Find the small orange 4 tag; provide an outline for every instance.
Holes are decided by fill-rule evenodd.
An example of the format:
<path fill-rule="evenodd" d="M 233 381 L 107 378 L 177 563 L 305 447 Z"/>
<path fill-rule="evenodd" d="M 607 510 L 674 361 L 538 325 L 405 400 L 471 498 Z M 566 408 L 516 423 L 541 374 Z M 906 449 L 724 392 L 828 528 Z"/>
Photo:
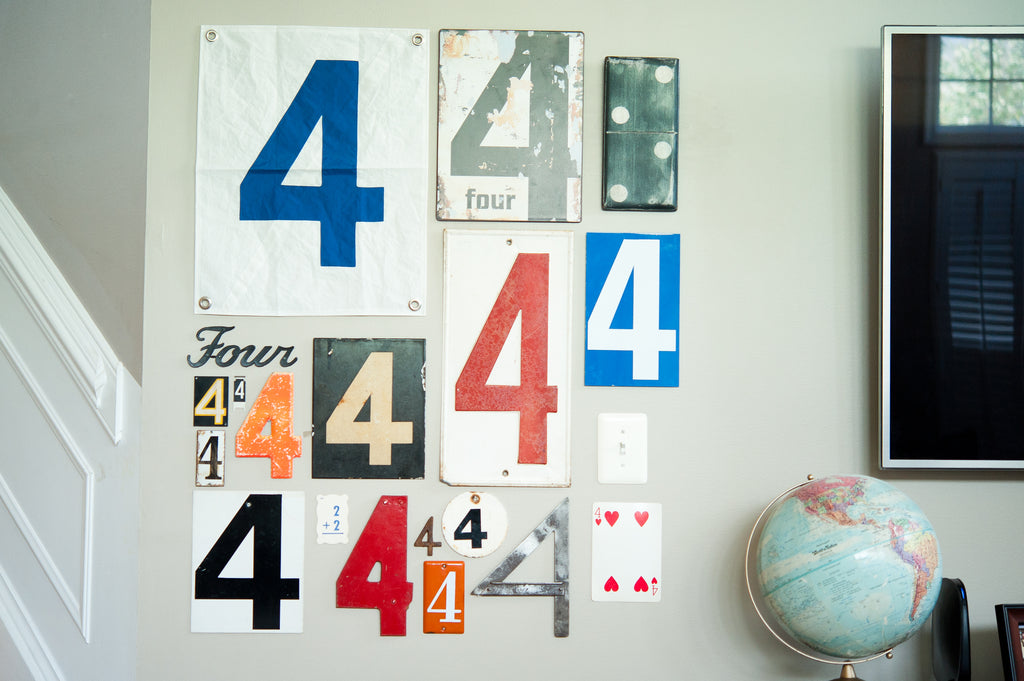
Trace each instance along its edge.
<path fill-rule="evenodd" d="M 425 561 L 423 565 L 424 569 L 423 590 L 423 633 L 460 634 L 464 632 L 464 561 Z"/>

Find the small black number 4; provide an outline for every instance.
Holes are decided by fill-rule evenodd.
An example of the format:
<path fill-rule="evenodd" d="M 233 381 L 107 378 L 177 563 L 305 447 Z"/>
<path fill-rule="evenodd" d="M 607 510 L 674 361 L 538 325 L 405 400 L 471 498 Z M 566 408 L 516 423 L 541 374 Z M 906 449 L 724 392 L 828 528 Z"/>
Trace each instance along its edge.
<path fill-rule="evenodd" d="M 432 515 L 424 525 L 413 545 L 420 548 L 427 548 L 428 557 L 432 556 L 433 549 L 442 546 L 441 542 L 433 540 L 433 528 L 434 518 Z"/>
<path fill-rule="evenodd" d="M 483 545 L 483 540 L 487 538 L 487 532 L 482 531 L 481 524 L 481 512 L 479 508 L 474 508 L 469 510 L 455 530 L 453 538 L 457 540 L 470 540 L 473 549 L 480 549 Z M 467 524 L 471 525 L 469 533 L 463 531 Z"/>
<path fill-rule="evenodd" d="M 199 463 L 205 463 L 209 464 L 209 472 L 205 479 L 209 481 L 221 481 L 222 478 L 219 472 L 219 458 L 218 447 L 220 439 L 217 435 L 211 434 L 208 437 L 199 456 Z M 204 461 L 203 457 L 209 452 L 209 459 Z"/>

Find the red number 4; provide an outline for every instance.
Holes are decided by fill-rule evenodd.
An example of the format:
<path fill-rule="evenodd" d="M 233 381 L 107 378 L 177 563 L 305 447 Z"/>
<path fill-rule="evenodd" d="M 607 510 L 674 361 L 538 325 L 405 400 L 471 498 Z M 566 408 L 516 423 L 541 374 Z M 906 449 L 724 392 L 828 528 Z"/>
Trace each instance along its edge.
<path fill-rule="evenodd" d="M 406 636 L 406 612 L 412 600 L 413 584 L 407 581 L 407 496 L 381 496 L 336 581 L 336 607 L 377 609 L 380 613 L 380 636 Z M 377 562 L 381 564 L 380 581 L 370 581 L 369 576 Z"/>
<path fill-rule="evenodd" d="M 518 464 L 547 464 L 547 414 L 557 411 L 557 386 L 547 386 L 549 258 L 548 253 L 522 253 L 517 256 L 463 369 L 456 383 L 455 411 L 511 411 L 520 413 Z M 489 385 L 487 381 L 516 319 L 522 314 L 520 350 L 520 385 Z"/>

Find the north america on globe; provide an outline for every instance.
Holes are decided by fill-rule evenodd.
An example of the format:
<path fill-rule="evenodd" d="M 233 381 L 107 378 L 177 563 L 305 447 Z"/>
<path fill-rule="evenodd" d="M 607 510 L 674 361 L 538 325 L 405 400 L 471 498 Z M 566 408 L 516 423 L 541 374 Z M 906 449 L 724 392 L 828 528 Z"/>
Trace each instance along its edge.
<path fill-rule="evenodd" d="M 802 485 L 777 502 L 766 518 L 758 545 L 756 567 L 764 599 L 781 626 L 790 634 L 816 652 L 842 660 L 853 660 L 883 652 L 912 636 L 927 619 L 937 599 L 941 580 L 941 558 L 938 541 L 930 523 L 913 501 L 889 484 L 867 476 L 831 476 Z"/>

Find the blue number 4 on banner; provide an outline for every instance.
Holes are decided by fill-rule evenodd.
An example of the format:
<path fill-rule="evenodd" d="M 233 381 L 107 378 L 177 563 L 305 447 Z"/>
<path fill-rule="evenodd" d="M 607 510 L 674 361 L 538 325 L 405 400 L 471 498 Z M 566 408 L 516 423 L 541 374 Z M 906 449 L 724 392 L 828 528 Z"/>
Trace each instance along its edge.
<path fill-rule="evenodd" d="M 354 61 L 316 60 L 294 98 L 242 181 L 240 187 L 240 220 L 291 220 L 320 222 L 320 266 L 354 267 L 356 263 L 355 222 L 382 222 L 384 215 L 383 187 L 358 187 L 356 181 L 359 63 Z M 320 186 L 300 186 L 285 183 L 286 177 L 316 126 L 322 121 L 321 182 Z"/>
<path fill-rule="evenodd" d="M 656 386 L 677 387 L 679 383 L 679 309 L 680 235 L 656 235 L 588 233 L 586 244 L 586 327 L 585 386 Z"/>

